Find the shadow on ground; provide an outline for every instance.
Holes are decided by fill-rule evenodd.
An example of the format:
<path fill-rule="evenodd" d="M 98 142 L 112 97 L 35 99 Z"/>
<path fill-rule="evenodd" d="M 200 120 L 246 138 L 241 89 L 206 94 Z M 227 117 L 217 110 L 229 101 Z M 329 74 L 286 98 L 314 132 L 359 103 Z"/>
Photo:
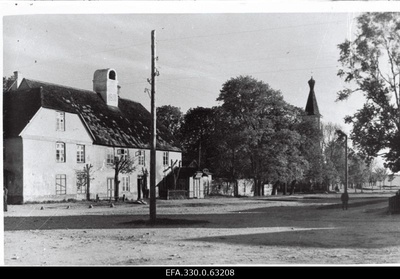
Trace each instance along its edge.
<path fill-rule="evenodd" d="M 354 226 L 354 222 L 363 222 L 363 216 L 355 218 L 351 213 L 351 209 L 347 215 L 340 209 L 340 205 L 330 205 L 319 207 L 315 206 L 276 206 L 260 207 L 246 210 L 211 214 L 157 214 L 157 223 L 150 223 L 148 214 L 136 215 L 123 214 L 117 215 L 89 215 L 45 216 L 4 217 L 4 231 L 31 230 L 81 229 L 130 229 L 147 227 L 162 228 L 175 228 L 186 227 L 201 228 L 205 227 L 210 228 L 226 228 L 277 227 L 294 226 L 304 228 L 329 226 Z M 378 218 L 384 216 L 381 212 L 371 212 L 377 217 L 367 222 L 375 222 L 381 220 Z M 332 210 L 325 213 L 318 213 L 320 207 Z M 344 214 L 341 220 L 338 220 L 337 214 Z M 350 205 L 350 208 L 357 205 Z M 373 201 L 376 203 L 381 201 Z"/>
<path fill-rule="evenodd" d="M 204 237 L 188 239 L 181 239 L 187 241 L 199 242 L 220 243 L 233 245 L 272 246 L 308 248 L 347 248 L 345 249 L 360 248 L 374 249 L 376 248 L 400 246 L 400 241 L 394 232 L 383 237 L 372 235 L 358 234 L 357 231 L 350 231 L 346 228 L 314 228 L 298 230 L 294 228 L 289 228 L 285 231 L 278 231 L 263 233 L 228 235 L 221 235 L 210 237 Z"/>

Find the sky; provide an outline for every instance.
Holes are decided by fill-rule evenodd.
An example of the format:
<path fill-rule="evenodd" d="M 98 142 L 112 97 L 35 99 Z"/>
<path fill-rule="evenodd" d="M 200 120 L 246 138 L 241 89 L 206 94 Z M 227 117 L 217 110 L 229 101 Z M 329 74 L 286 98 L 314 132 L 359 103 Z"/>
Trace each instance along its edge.
<path fill-rule="evenodd" d="M 338 44 L 353 37 L 356 29 L 355 17 L 360 13 L 357 9 L 340 9 L 336 11 L 328 6 L 316 11 L 313 4 L 298 10 L 273 7 L 272 12 L 269 6 L 258 9 L 254 6 L 248 13 L 245 6 L 201 10 L 179 6 L 171 10 L 146 8 L 120 5 L 121 10 L 110 9 L 110 13 L 102 7 L 98 12 L 85 6 L 81 11 L 77 3 L 71 3 L 69 13 L 59 9 L 36 10 L 19 13 L 15 10 L 3 16 L 3 76 L 12 76 L 14 71 L 19 71 L 24 77 L 84 89 L 92 90 L 93 75 L 96 69 L 112 68 L 116 70 L 122 97 L 142 103 L 146 108 L 150 110 L 150 98 L 145 89 L 150 89 L 149 83 L 151 60 L 151 31 L 155 29 L 156 37 L 157 68 L 160 74 L 156 79 L 156 106 L 169 105 L 179 107 L 185 113 L 188 109 L 200 106 L 209 107 L 221 104 L 216 101 L 224 82 L 241 75 L 249 75 L 270 85 L 273 89 L 280 90 L 288 103 L 304 109 L 309 92 L 308 80 L 312 77 L 316 81 L 315 91 L 323 123 L 330 122 L 341 125 L 346 133 L 352 128 L 344 123 L 343 118 L 361 108 L 363 99 L 356 95 L 346 101 L 336 102 L 336 93 L 346 85 L 336 74 L 340 66 Z"/>

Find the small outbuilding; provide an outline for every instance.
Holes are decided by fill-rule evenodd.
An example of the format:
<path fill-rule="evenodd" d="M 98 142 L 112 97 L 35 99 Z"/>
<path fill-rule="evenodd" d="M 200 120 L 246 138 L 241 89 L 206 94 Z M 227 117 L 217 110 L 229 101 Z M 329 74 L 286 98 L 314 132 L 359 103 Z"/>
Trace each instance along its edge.
<path fill-rule="evenodd" d="M 199 170 L 197 167 L 189 166 L 187 167 L 175 167 L 173 171 L 168 174 L 163 181 L 159 184 L 160 194 L 160 198 L 167 199 L 180 199 L 199 198 L 203 198 L 211 192 L 212 173 L 207 169 Z"/>

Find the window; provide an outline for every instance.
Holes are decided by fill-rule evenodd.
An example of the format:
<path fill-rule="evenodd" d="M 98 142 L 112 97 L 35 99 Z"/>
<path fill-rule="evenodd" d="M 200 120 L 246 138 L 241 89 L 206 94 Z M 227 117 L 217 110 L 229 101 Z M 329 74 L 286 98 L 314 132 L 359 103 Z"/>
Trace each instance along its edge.
<path fill-rule="evenodd" d="M 110 165 L 114 164 L 114 150 L 112 148 L 108 148 L 107 151 L 106 158 L 107 164 L 112 164 Z"/>
<path fill-rule="evenodd" d="M 128 176 L 124 177 L 122 177 L 122 191 L 125 191 L 129 192 L 130 190 L 130 177 Z"/>
<path fill-rule="evenodd" d="M 143 150 L 141 150 L 137 152 L 138 160 L 138 165 L 144 165 L 145 163 L 145 151 Z"/>
<path fill-rule="evenodd" d="M 77 163 L 84 163 L 85 161 L 85 146 L 83 145 L 79 145 L 78 143 L 77 148 Z"/>
<path fill-rule="evenodd" d="M 56 131 L 65 131 L 65 114 L 66 113 L 62 112 L 57 111 L 56 118 Z"/>
<path fill-rule="evenodd" d="M 109 74 L 109 79 L 114 80 L 116 80 L 116 75 L 115 71 L 110 71 Z"/>
<path fill-rule="evenodd" d="M 168 166 L 169 164 L 169 153 L 170 152 L 167 151 L 163 152 L 163 164 L 164 166 Z"/>
<path fill-rule="evenodd" d="M 86 185 L 85 178 L 86 180 L 85 173 L 86 172 L 80 171 L 76 173 L 76 179 L 77 193 L 80 194 L 85 194 L 86 192 Z"/>
<path fill-rule="evenodd" d="M 57 174 L 56 177 L 56 195 L 65 195 L 66 193 L 66 175 L 64 174 Z"/>
<path fill-rule="evenodd" d="M 65 162 L 65 143 L 61 142 L 57 142 L 56 145 L 56 162 Z"/>
<path fill-rule="evenodd" d="M 117 149 L 117 156 L 121 159 L 119 160 L 123 160 L 127 159 L 128 155 L 128 150 L 126 149 Z"/>

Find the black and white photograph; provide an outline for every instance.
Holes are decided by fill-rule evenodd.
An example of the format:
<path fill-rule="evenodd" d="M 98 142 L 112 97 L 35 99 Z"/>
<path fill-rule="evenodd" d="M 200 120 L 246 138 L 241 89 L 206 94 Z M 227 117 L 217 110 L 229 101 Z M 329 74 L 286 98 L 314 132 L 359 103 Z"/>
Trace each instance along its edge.
<path fill-rule="evenodd" d="M 400 6 L 394 1 L 293 1 L 282 2 L 191 1 L 8 1 L 0 3 L 2 19 L 1 25 L 3 93 L 1 98 L 3 187 L 0 258 L 3 266 L 73 266 L 162 267 L 166 277 L 237 276 L 235 267 L 308 266 L 400 266 Z"/>

